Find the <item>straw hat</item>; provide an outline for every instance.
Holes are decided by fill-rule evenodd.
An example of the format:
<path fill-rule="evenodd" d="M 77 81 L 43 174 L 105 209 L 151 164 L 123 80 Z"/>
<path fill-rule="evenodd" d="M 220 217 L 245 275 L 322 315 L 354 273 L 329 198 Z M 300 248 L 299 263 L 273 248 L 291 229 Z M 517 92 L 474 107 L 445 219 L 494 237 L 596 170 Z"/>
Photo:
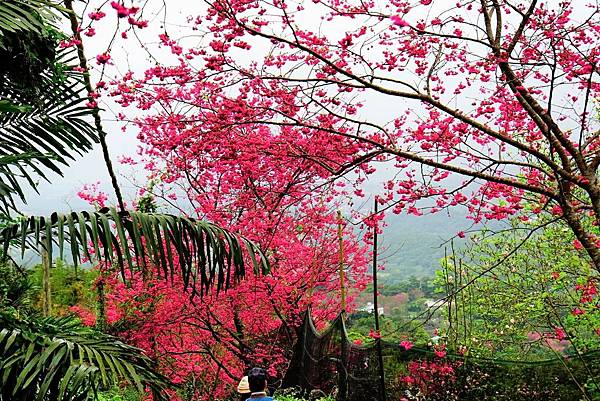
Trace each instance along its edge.
<path fill-rule="evenodd" d="M 241 394 L 251 393 L 249 386 L 248 377 L 249 376 L 244 376 L 240 381 L 237 387 L 237 392 Z"/>

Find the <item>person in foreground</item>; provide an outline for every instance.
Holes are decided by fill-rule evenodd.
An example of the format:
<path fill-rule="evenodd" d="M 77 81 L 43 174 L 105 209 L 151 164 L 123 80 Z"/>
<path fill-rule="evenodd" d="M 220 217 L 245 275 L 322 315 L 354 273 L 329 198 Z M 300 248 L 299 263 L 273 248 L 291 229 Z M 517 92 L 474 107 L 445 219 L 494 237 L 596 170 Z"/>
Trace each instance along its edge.
<path fill-rule="evenodd" d="M 267 374 L 265 370 L 261 368 L 252 368 L 248 374 L 248 382 L 251 394 L 247 401 L 274 401 L 272 397 L 267 396 Z"/>

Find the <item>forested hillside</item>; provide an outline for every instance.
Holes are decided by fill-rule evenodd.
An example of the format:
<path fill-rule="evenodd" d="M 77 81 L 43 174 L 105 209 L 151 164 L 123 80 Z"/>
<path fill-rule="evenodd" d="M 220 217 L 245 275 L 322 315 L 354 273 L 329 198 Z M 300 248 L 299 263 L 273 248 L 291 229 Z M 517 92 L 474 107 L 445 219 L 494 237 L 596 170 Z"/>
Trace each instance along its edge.
<path fill-rule="evenodd" d="M 380 273 L 381 277 L 390 283 L 397 282 L 412 276 L 432 276 L 435 270 L 440 268 L 440 261 L 444 256 L 444 251 L 451 253 L 451 240 L 456 250 L 465 244 L 469 236 L 469 232 L 482 229 L 483 225 L 473 225 L 472 220 L 467 219 L 466 214 L 458 209 L 454 209 L 450 214 L 441 212 L 419 216 L 407 215 L 408 214 L 397 215 L 389 213 L 386 217 L 387 227 L 384 228 L 380 249 L 380 258 L 385 265 L 385 270 Z M 501 223 L 488 223 L 489 228 L 499 228 Z M 457 234 L 465 231 L 465 238 L 460 238 Z"/>

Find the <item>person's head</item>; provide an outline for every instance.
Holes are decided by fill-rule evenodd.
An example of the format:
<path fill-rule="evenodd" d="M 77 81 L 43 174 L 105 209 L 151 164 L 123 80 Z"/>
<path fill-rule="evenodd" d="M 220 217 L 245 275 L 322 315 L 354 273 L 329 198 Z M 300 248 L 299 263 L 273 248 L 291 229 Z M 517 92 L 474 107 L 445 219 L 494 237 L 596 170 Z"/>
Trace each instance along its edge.
<path fill-rule="evenodd" d="M 248 381 L 250 390 L 252 393 L 265 391 L 267 387 L 267 374 L 265 370 L 261 368 L 252 368 L 248 374 Z"/>

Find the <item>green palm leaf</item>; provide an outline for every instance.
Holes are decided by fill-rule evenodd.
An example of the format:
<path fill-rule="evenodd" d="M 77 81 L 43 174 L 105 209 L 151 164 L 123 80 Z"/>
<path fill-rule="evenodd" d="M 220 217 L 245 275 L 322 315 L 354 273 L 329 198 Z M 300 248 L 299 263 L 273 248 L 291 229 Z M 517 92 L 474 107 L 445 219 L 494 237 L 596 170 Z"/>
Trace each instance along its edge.
<path fill-rule="evenodd" d="M 0 196 L 5 210 L 9 207 L 14 207 L 13 194 L 25 201 L 23 184 L 35 188 L 37 177 L 47 180 L 47 170 L 62 175 L 61 165 L 66 165 L 68 161 L 91 150 L 94 143 L 99 142 L 97 133 L 91 122 L 92 108 L 86 107 L 87 95 L 79 75 L 69 72 L 59 73 L 49 70 L 40 74 L 37 88 L 25 90 L 5 76 L 0 78 L 0 146 Z M 60 66 L 69 62 L 70 53 L 64 52 L 60 59 Z M 18 162 L 3 163 L 2 158 L 22 156 Z"/>
<path fill-rule="evenodd" d="M 22 254 L 27 249 L 45 248 L 51 261 L 56 246 L 60 258 L 64 258 L 65 248 L 69 250 L 74 263 L 78 264 L 85 258 L 91 258 L 93 253 L 97 259 L 119 266 L 123 279 L 127 278 L 126 270 L 138 270 L 144 273 L 169 278 L 176 274 L 181 276 L 186 290 L 190 290 L 191 294 L 202 296 L 214 286 L 218 291 L 233 284 L 245 275 L 246 265 L 245 260 L 250 260 L 255 274 L 267 273 L 269 267 L 266 257 L 254 243 L 211 223 L 175 215 L 133 212 L 119 212 L 114 208 L 105 208 L 94 212 L 73 212 L 69 214 L 53 214 L 49 217 L 33 216 L 7 226 L 0 233 L 0 239 L 4 246 L 4 254 L 8 255 L 11 247 L 20 248 Z"/>
<path fill-rule="evenodd" d="M 126 382 L 144 392 L 145 388 L 149 388 L 157 400 L 167 400 L 164 390 L 169 386 L 168 380 L 154 370 L 151 359 L 144 355 L 140 349 L 124 344 L 115 337 L 81 326 L 78 321 L 68 318 L 52 318 L 20 320 L 9 314 L 0 312 L 0 393 L 0 399 L 7 400 L 38 401 L 87 400 L 92 398 L 99 388 Z"/>
<path fill-rule="evenodd" d="M 7 31 L 15 33 L 26 31 L 32 31 L 41 35 L 45 29 L 44 22 L 51 22 L 57 18 L 55 16 L 51 10 L 57 7 L 48 1 L 32 0 L 25 1 L 19 0 L 7 0 L 0 2 L 0 35 Z"/>

